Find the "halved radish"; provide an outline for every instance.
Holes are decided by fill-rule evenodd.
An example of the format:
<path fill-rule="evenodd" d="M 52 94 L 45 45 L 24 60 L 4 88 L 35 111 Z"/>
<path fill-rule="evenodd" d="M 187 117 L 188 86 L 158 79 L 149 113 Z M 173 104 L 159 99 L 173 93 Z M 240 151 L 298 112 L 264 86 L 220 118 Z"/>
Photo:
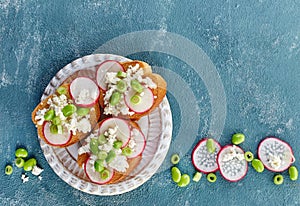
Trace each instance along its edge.
<path fill-rule="evenodd" d="M 97 101 L 100 95 L 100 92 L 98 87 L 94 81 L 87 77 L 78 77 L 72 81 L 70 85 L 70 92 L 71 96 L 77 105 L 81 107 L 90 107 L 94 105 Z"/>
<path fill-rule="evenodd" d="M 50 145 L 55 146 L 61 146 L 66 144 L 70 141 L 72 136 L 71 132 L 68 132 L 68 131 L 65 127 L 62 134 L 54 134 L 50 132 L 50 127 L 51 123 L 49 122 L 45 122 L 43 128 L 43 134 L 46 140 Z"/>
<path fill-rule="evenodd" d="M 118 118 L 108 118 L 101 123 L 99 130 L 99 134 L 102 134 L 110 128 L 112 128 L 112 129 L 116 127 L 118 128 L 116 134 L 117 139 L 121 140 L 123 144 L 122 147 L 124 147 L 128 142 L 130 138 L 131 134 L 130 128 L 128 122 L 122 119 Z"/>
<path fill-rule="evenodd" d="M 154 102 L 154 96 L 152 90 L 148 88 L 145 88 L 142 94 L 138 95 L 140 96 L 140 102 L 138 103 L 133 103 L 131 100 L 131 98 L 135 95 L 137 95 L 135 91 L 132 89 L 130 89 L 126 95 L 124 97 L 125 102 L 128 108 L 137 114 L 146 112 L 147 111 L 151 108 Z"/>
<path fill-rule="evenodd" d="M 215 152 L 213 153 L 209 153 L 207 150 L 206 143 L 208 139 L 209 138 L 205 138 L 205 139 L 200 140 L 193 150 L 192 155 L 192 162 L 194 166 L 197 170 L 206 174 L 209 173 L 217 171 L 219 169 L 216 161 L 218 152 L 220 151 L 221 147 L 219 143 L 215 140 L 214 141 L 216 148 Z"/>
<path fill-rule="evenodd" d="M 105 179 L 103 179 L 100 177 L 100 173 L 96 171 L 93 169 L 94 165 L 92 163 L 91 158 L 88 158 L 85 164 L 84 165 L 84 169 L 87 176 L 93 183 L 100 184 L 104 184 L 110 181 L 112 178 L 114 174 L 114 171 L 111 169 L 106 168 L 109 170 L 109 177 Z"/>
<path fill-rule="evenodd" d="M 258 156 L 259 158 L 267 169 L 274 172 L 280 172 L 284 171 L 290 167 L 290 166 L 294 161 L 294 157 L 293 152 L 291 146 L 287 143 L 275 137 L 268 137 L 261 141 L 261 142 L 258 147 Z"/>
<path fill-rule="evenodd" d="M 122 65 L 117 61 L 111 60 L 107 60 L 100 64 L 96 72 L 96 81 L 98 85 L 102 90 L 106 90 L 107 89 L 106 86 L 107 85 L 105 81 L 106 81 L 106 79 L 105 77 L 107 72 L 113 72 L 124 71 L 124 69 Z"/>
<path fill-rule="evenodd" d="M 222 148 L 219 153 L 217 158 L 217 162 L 219 167 L 220 173 L 224 178 L 225 179 L 231 182 L 235 182 L 240 180 L 245 177 L 246 174 L 248 170 L 248 164 L 244 157 L 244 152 L 240 147 L 233 145 L 227 145 Z"/>
<path fill-rule="evenodd" d="M 135 143 L 135 146 L 133 152 L 129 155 L 126 157 L 130 158 L 134 158 L 140 155 L 144 150 L 146 144 L 146 140 L 144 135 L 141 130 L 134 128 L 132 129 L 132 133 L 131 137 Z"/>

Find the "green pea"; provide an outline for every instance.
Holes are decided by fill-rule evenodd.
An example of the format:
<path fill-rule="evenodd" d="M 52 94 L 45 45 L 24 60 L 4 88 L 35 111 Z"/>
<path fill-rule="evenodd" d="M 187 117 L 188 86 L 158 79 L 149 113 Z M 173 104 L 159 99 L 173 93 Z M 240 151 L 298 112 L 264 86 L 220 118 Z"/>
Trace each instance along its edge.
<path fill-rule="evenodd" d="M 25 162 L 23 158 L 19 157 L 17 159 L 16 157 L 15 163 L 18 168 L 22 168 L 23 167 Z"/>
<path fill-rule="evenodd" d="M 63 94 L 67 94 L 67 89 L 65 87 L 61 86 L 59 87 L 58 87 L 56 91 L 57 91 L 58 94 L 62 95 Z"/>
<path fill-rule="evenodd" d="M 13 172 L 13 167 L 11 165 L 7 165 L 5 168 L 5 174 L 7 175 L 11 175 Z"/>
<path fill-rule="evenodd" d="M 209 173 L 207 176 L 207 180 L 212 183 L 216 182 L 217 178 L 217 176 L 213 173 Z"/>
<path fill-rule="evenodd" d="M 186 187 L 190 182 L 190 178 L 188 174 L 183 174 L 180 179 L 180 180 L 177 185 L 180 187 Z"/>
<path fill-rule="evenodd" d="M 175 183 L 179 183 L 179 182 L 181 178 L 181 174 L 180 170 L 176 167 L 172 167 L 171 171 L 172 179 Z"/>
<path fill-rule="evenodd" d="M 98 153 L 99 147 L 98 149 L 99 144 L 98 146 L 98 140 L 93 138 L 92 138 L 90 142 L 90 150 L 93 154 L 97 155 Z"/>
<path fill-rule="evenodd" d="M 132 149 L 129 147 L 124 147 L 122 150 L 122 154 L 125 156 L 129 156 L 132 152 Z"/>
<path fill-rule="evenodd" d="M 107 140 L 105 136 L 103 135 L 105 134 L 100 134 L 98 138 L 98 143 L 101 145 L 105 144 L 106 142 L 107 144 Z"/>
<path fill-rule="evenodd" d="M 279 185 L 281 185 L 283 183 L 284 179 L 282 175 L 278 174 L 274 176 L 273 180 L 274 184 Z"/>
<path fill-rule="evenodd" d="M 23 169 L 26 171 L 31 171 L 32 170 L 35 165 L 36 167 L 37 162 L 36 159 L 32 158 L 28 159 L 30 160 L 25 161 L 24 166 L 23 164 Z"/>
<path fill-rule="evenodd" d="M 241 133 L 237 133 L 233 135 L 232 138 L 232 142 L 234 145 L 238 145 L 244 142 L 245 140 L 245 135 Z"/>
<path fill-rule="evenodd" d="M 260 173 L 264 171 L 264 166 L 262 162 L 258 159 L 253 159 L 252 162 L 252 166 L 256 171 Z"/>
<path fill-rule="evenodd" d="M 103 160 L 105 160 L 108 154 L 106 153 L 108 152 L 103 151 L 99 151 L 97 155 L 98 159 Z"/>
<path fill-rule="evenodd" d="M 244 156 L 246 161 L 249 162 L 251 162 L 254 158 L 254 156 L 252 152 L 248 151 L 246 152 L 245 152 Z"/>
<path fill-rule="evenodd" d="M 298 171 L 296 167 L 295 166 L 291 166 L 289 169 L 289 175 L 291 180 L 296 181 L 298 178 Z"/>
<path fill-rule="evenodd" d="M 127 87 L 126 82 L 122 80 L 121 80 L 117 82 L 116 86 L 118 91 L 122 93 L 126 91 Z"/>
<path fill-rule="evenodd" d="M 63 115 L 66 117 L 68 117 L 75 113 L 77 109 L 75 105 L 71 104 L 69 104 L 65 106 L 62 110 Z"/>
<path fill-rule="evenodd" d="M 107 179 L 110 175 L 110 171 L 107 169 L 103 169 L 100 173 L 100 178 L 104 180 Z"/>
<path fill-rule="evenodd" d="M 58 116 L 54 116 L 56 117 L 53 117 L 52 122 L 54 125 L 60 125 L 61 124 L 61 120 Z"/>
<path fill-rule="evenodd" d="M 47 111 L 44 116 L 44 119 L 48 121 L 52 120 L 55 115 L 55 111 L 52 109 L 51 109 Z"/>
<path fill-rule="evenodd" d="M 90 110 L 89 108 L 78 108 L 76 112 L 78 116 L 84 116 L 88 114 L 89 114 Z"/>
<path fill-rule="evenodd" d="M 215 143 L 213 139 L 209 138 L 208 140 L 207 138 L 206 145 L 207 151 L 210 153 L 214 153 L 216 149 Z"/>
<path fill-rule="evenodd" d="M 109 151 L 107 156 L 106 159 L 105 159 L 108 164 L 112 162 L 115 158 L 116 157 L 116 153 L 112 150 L 110 151 Z"/>
<path fill-rule="evenodd" d="M 116 91 L 114 92 L 113 92 L 110 98 L 110 102 L 109 102 L 111 106 L 114 106 L 118 104 L 121 98 L 121 93 Z"/>
<path fill-rule="evenodd" d="M 104 170 L 103 162 L 104 161 L 99 159 L 95 161 L 94 165 L 95 171 L 100 172 Z"/>
<path fill-rule="evenodd" d="M 20 148 L 15 151 L 15 156 L 18 157 L 25 158 L 29 155 L 28 154 L 27 150 L 23 148 Z"/>
<path fill-rule="evenodd" d="M 122 71 L 118 71 L 116 76 L 120 78 L 124 78 L 128 75 L 126 73 Z"/>
<path fill-rule="evenodd" d="M 133 95 L 130 99 L 130 102 L 135 105 L 139 104 L 140 102 L 141 104 L 141 99 L 140 95 L 136 94 L 137 95 Z"/>
<path fill-rule="evenodd" d="M 173 154 L 171 157 L 171 163 L 174 164 L 174 165 L 179 163 L 180 159 L 179 155 L 177 154 Z"/>
<path fill-rule="evenodd" d="M 196 172 L 193 177 L 193 181 L 195 182 L 199 182 L 202 177 L 202 173 L 198 172 Z"/>
<path fill-rule="evenodd" d="M 143 88 L 144 89 L 142 85 L 140 84 L 138 80 L 134 79 L 135 80 L 131 80 L 131 85 L 132 89 L 139 93 L 143 92 Z"/>
<path fill-rule="evenodd" d="M 123 143 L 124 142 L 118 140 L 113 143 L 113 147 L 116 149 L 120 149 L 122 147 Z"/>

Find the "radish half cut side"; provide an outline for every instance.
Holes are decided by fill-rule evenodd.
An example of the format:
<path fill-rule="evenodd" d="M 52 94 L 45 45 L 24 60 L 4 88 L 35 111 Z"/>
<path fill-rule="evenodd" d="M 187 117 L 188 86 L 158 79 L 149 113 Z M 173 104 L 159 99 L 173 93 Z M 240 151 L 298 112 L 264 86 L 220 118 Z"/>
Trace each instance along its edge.
<path fill-rule="evenodd" d="M 116 127 L 118 128 L 117 131 L 116 135 L 117 139 L 122 141 L 123 145 L 121 146 L 123 147 L 127 144 L 130 138 L 131 133 L 130 128 L 128 122 L 122 119 L 118 118 L 109 118 L 107 119 L 106 119 L 102 122 L 100 127 L 99 130 L 99 134 L 105 134 L 103 133 L 109 129 L 109 128 L 113 129 Z"/>
<path fill-rule="evenodd" d="M 55 146 L 61 146 L 66 144 L 70 141 L 72 136 L 70 131 L 69 133 L 65 127 L 62 134 L 52 134 L 50 131 L 50 127 L 51 123 L 47 122 L 44 123 L 43 132 L 44 136 L 46 140 L 50 145 Z"/>
<path fill-rule="evenodd" d="M 258 156 L 266 168 L 267 169 L 274 172 L 281 172 L 287 170 L 294 161 L 294 157 L 293 152 L 291 146 L 287 143 L 281 140 L 276 137 L 268 137 L 261 141 L 261 142 L 258 147 Z"/>
<path fill-rule="evenodd" d="M 99 89 L 95 82 L 91 79 L 87 77 L 78 77 L 71 82 L 70 87 L 70 93 L 73 100 L 75 101 L 76 105 L 83 107 L 90 107 L 94 105 L 97 101 L 99 97 L 100 93 Z"/>
<path fill-rule="evenodd" d="M 217 162 L 219 166 L 220 173 L 224 178 L 225 179 L 231 182 L 236 182 L 244 178 L 247 173 L 248 169 L 248 164 L 244 157 L 244 152 L 240 147 L 233 145 L 228 145 L 223 147 L 219 153 L 217 158 Z"/>
<path fill-rule="evenodd" d="M 132 89 L 130 89 L 124 98 L 126 104 L 129 109 L 138 114 L 147 112 L 152 106 L 154 102 L 154 96 L 152 90 L 148 88 L 145 88 L 143 92 L 143 95 L 140 95 L 142 101 L 137 104 L 135 104 L 130 101 L 131 97 L 135 95 L 137 93 Z"/>
<path fill-rule="evenodd" d="M 106 79 L 105 77 L 107 72 L 113 72 L 124 71 L 123 67 L 119 62 L 112 60 L 107 60 L 100 64 L 98 68 L 97 67 L 96 76 L 96 81 L 98 85 L 101 89 L 105 91 L 107 88 L 106 89 L 107 82 L 106 84 Z"/>
<path fill-rule="evenodd" d="M 96 171 L 93 169 L 94 165 L 93 165 L 91 160 L 89 157 L 84 166 L 84 168 L 85 172 L 87 176 L 91 181 L 92 182 L 98 184 L 104 184 L 109 182 L 112 178 L 114 174 L 114 171 L 112 169 L 108 169 L 109 171 L 109 177 L 107 179 L 103 179 L 100 177 L 100 173 Z"/>
<path fill-rule="evenodd" d="M 133 127 L 132 132 L 131 138 L 133 138 L 135 143 L 135 146 L 133 152 L 129 155 L 126 157 L 130 158 L 134 158 L 140 155 L 141 155 L 145 148 L 146 142 L 144 135 L 139 129 L 134 128 Z"/>
<path fill-rule="evenodd" d="M 192 155 L 192 162 L 195 168 L 199 171 L 206 174 L 217 171 L 219 169 L 218 166 L 216 159 L 217 159 L 217 155 L 221 148 L 220 144 L 215 140 L 214 140 L 216 148 L 215 152 L 213 153 L 209 153 L 207 150 L 206 143 L 208 138 L 206 138 L 201 140 L 200 140 L 193 150 Z"/>

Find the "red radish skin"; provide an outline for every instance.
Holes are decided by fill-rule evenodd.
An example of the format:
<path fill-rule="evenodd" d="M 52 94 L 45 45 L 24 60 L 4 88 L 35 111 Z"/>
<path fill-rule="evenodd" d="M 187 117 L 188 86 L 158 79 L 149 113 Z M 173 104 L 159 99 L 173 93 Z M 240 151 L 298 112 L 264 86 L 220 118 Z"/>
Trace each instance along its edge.
<path fill-rule="evenodd" d="M 106 91 L 105 75 L 108 72 L 113 72 L 124 71 L 124 69 L 122 65 L 117 61 L 111 60 L 106 60 L 98 66 L 96 73 L 96 81 L 98 86 L 104 91 Z"/>
<path fill-rule="evenodd" d="M 59 135 L 60 134 L 52 134 L 50 131 L 50 122 L 44 122 L 43 129 L 43 134 L 47 143 L 50 145 L 55 146 L 62 146 L 67 144 L 71 141 L 72 137 L 72 133 L 70 132 Z M 54 138 L 57 140 L 52 140 L 50 139 Z M 64 139 L 64 141 L 60 141 L 63 139 Z M 65 130 L 64 132 L 66 132 Z"/>
<path fill-rule="evenodd" d="M 145 148 L 146 144 L 146 140 L 144 135 L 141 130 L 136 128 L 132 128 L 132 130 L 135 129 L 139 133 L 135 138 L 135 140 L 134 138 L 136 144 L 135 149 L 135 151 L 131 154 L 128 156 L 126 157 L 130 158 L 134 158 L 142 154 Z"/>
<path fill-rule="evenodd" d="M 217 158 L 217 162 L 219 169 L 220 173 L 224 179 L 225 179 L 230 182 L 235 182 L 239 181 L 245 177 L 247 173 L 248 169 L 248 164 L 246 160 L 244 160 L 245 162 L 245 168 L 244 172 L 241 176 L 240 178 L 234 180 L 232 179 L 227 178 L 227 177 L 223 172 L 221 168 L 220 161 L 221 163 L 220 156 L 224 150 L 228 149 L 227 148 L 235 146 L 236 148 L 244 153 L 243 148 L 242 150 L 239 146 L 233 145 L 227 145 L 223 147 L 218 154 Z"/>
<path fill-rule="evenodd" d="M 112 179 L 114 175 L 114 171 L 112 169 L 108 170 L 110 171 L 110 175 L 107 179 L 103 180 L 100 177 L 100 173 L 95 171 L 95 172 L 91 170 L 91 165 L 89 164 L 90 158 L 88 158 L 85 163 L 84 165 L 84 169 L 85 173 L 90 180 L 92 182 L 96 184 L 102 185 L 107 183 Z"/>
<path fill-rule="evenodd" d="M 258 147 L 258 158 L 261 160 L 267 170 L 274 172 L 282 172 L 288 169 L 294 161 L 294 156 L 293 151 L 290 145 L 286 142 L 278 138 L 273 136 L 268 136 L 270 137 L 267 137 L 263 140 L 260 143 Z M 270 140 L 277 141 L 287 147 L 289 152 L 290 152 L 291 156 L 290 162 L 284 167 L 280 169 L 276 169 L 269 166 L 268 163 L 266 163 L 262 157 L 262 146 L 265 142 Z"/>
<path fill-rule="evenodd" d="M 72 81 L 69 87 L 69 90 L 71 98 L 73 99 L 75 104 L 80 107 L 91 107 L 95 105 L 97 103 L 100 96 L 100 92 L 98 87 L 96 83 L 91 79 L 88 77 L 78 77 Z M 79 94 L 79 92 L 75 90 L 79 88 L 82 89 L 87 89 L 91 94 L 91 90 L 92 90 L 97 93 L 96 94 L 96 95 L 91 102 L 83 104 L 77 103 L 75 101 L 76 96 L 80 95 Z M 82 86 L 78 87 L 75 86 L 76 82 L 77 84 L 81 84 L 77 82 L 80 81 L 81 81 Z M 89 86 L 93 87 L 89 89 L 87 83 L 91 85 Z M 85 83 L 82 82 L 86 81 L 85 82 Z M 83 88 L 86 87 L 87 87 L 87 88 Z"/>
<path fill-rule="evenodd" d="M 145 88 L 144 91 L 145 95 L 141 97 L 141 102 L 137 105 L 135 105 L 131 104 L 130 99 L 132 97 L 131 93 L 128 95 L 124 95 L 124 100 L 127 107 L 132 111 L 137 114 L 142 114 L 150 110 L 154 103 L 154 98 L 153 91 L 149 88 Z M 136 92 L 132 93 L 135 94 L 135 93 Z"/>
<path fill-rule="evenodd" d="M 219 170 L 219 168 L 217 164 L 216 162 L 216 168 L 212 170 L 205 170 L 199 167 L 196 162 L 195 158 L 194 158 L 196 154 L 195 154 L 198 148 L 199 147 L 204 143 L 206 142 L 208 138 L 205 138 L 199 141 L 199 142 L 194 148 L 192 152 L 192 162 L 195 168 L 199 171 L 205 174 L 211 173 L 215 172 Z M 219 152 L 220 151 L 222 147 L 221 146 L 215 139 L 214 141 L 216 145 L 216 149 L 217 147 Z"/>
<path fill-rule="evenodd" d="M 118 130 L 117 137 L 118 138 L 120 138 L 123 143 L 122 147 L 126 146 L 127 145 L 129 141 L 131 136 L 131 132 L 129 123 L 126 120 L 119 118 L 112 117 L 112 118 L 105 119 L 101 124 L 99 128 L 99 134 L 103 134 L 106 130 L 112 126 L 114 127 L 118 125 L 121 126 L 122 123 L 124 127 L 124 128 L 120 130 Z M 126 123 L 126 127 L 125 125 Z M 125 131 L 126 130 L 128 131 Z"/>

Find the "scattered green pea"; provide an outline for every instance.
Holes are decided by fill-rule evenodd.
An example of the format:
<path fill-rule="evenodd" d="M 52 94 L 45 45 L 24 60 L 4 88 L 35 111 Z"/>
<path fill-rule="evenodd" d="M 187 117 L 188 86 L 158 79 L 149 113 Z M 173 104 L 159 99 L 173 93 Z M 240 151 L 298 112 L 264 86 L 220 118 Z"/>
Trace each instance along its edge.
<path fill-rule="evenodd" d="M 65 87 L 61 86 L 59 87 L 58 87 L 56 91 L 57 91 L 58 94 L 63 95 L 61 94 L 66 94 L 67 93 L 67 89 Z"/>
<path fill-rule="evenodd" d="M 100 150 L 102 151 L 99 151 L 97 155 L 98 159 L 103 160 L 105 160 L 108 154 L 107 153 L 107 152 Z"/>
<path fill-rule="evenodd" d="M 131 80 L 131 85 L 132 89 L 139 93 L 143 92 L 143 87 L 139 82 L 138 80 L 134 79 L 135 80 Z"/>
<path fill-rule="evenodd" d="M 25 158 L 29 155 L 28 154 L 27 150 L 23 148 L 20 148 L 15 151 L 15 156 L 18 157 Z"/>
<path fill-rule="evenodd" d="M 258 159 L 253 159 L 252 162 L 252 166 L 256 171 L 260 173 L 264 171 L 264 166 L 262 162 Z"/>
<path fill-rule="evenodd" d="M 115 158 L 116 157 L 116 153 L 112 150 L 110 151 L 109 151 L 107 156 L 105 160 L 106 160 L 107 163 L 111 163 Z"/>
<path fill-rule="evenodd" d="M 64 108 L 63 106 L 62 112 L 65 117 L 68 117 L 75 113 L 77 109 L 75 105 L 71 104 L 66 105 Z"/>
<path fill-rule="evenodd" d="M 193 181 L 195 182 L 199 182 L 202 177 L 202 173 L 198 172 L 196 172 L 193 177 Z"/>
<path fill-rule="evenodd" d="M 278 174 L 276 175 L 275 175 L 273 179 L 274 183 L 274 184 L 279 185 L 281 185 L 283 183 L 284 179 L 284 177 L 282 175 Z"/>
<path fill-rule="evenodd" d="M 124 78 L 128 75 L 126 73 L 122 71 L 118 71 L 116 76 L 120 78 Z"/>
<path fill-rule="evenodd" d="M 98 154 L 98 149 L 99 151 L 98 145 L 99 147 L 98 140 L 97 139 L 91 138 L 90 145 L 90 150 L 93 154 L 97 155 L 95 154 Z"/>
<path fill-rule="evenodd" d="M 17 159 L 16 157 L 15 163 L 18 168 L 22 168 L 23 167 L 25 162 L 23 158 L 19 157 Z"/>
<path fill-rule="evenodd" d="M 180 181 L 176 184 L 180 187 L 186 187 L 190 182 L 190 176 L 187 174 L 183 174 L 180 179 Z"/>
<path fill-rule="evenodd" d="M 23 169 L 26 171 L 31 171 L 33 168 L 37 163 L 36 159 L 32 158 L 28 159 L 30 160 L 25 161 L 24 166 L 23 164 Z"/>
<path fill-rule="evenodd" d="M 54 116 L 56 117 L 53 117 L 52 122 L 54 125 L 60 125 L 61 124 L 61 120 L 58 116 Z"/>
<path fill-rule="evenodd" d="M 179 182 L 181 178 L 181 174 L 180 170 L 176 167 L 172 167 L 171 171 L 172 179 L 175 183 L 179 183 Z"/>
<path fill-rule="evenodd" d="M 238 145 L 244 142 L 245 140 L 245 135 L 241 133 L 237 133 L 233 135 L 232 138 L 232 142 L 234 145 Z"/>
<path fill-rule="evenodd" d="M 52 109 L 51 109 L 47 111 L 44 116 L 44 119 L 48 121 L 52 120 L 55 115 L 55 111 Z"/>
<path fill-rule="evenodd" d="M 104 170 L 103 161 L 104 160 L 97 159 L 94 164 L 95 171 L 100 172 L 102 172 Z"/>
<path fill-rule="evenodd" d="M 105 180 L 106 179 L 109 177 L 110 173 L 111 172 L 107 169 L 103 169 L 100 173 L 100 175 L 101 179 Z"/>
<path fill-rule="evenodd" d="M 174 165 L 179 163 L 180 159 L 179 155 L 177 154 L 173 154 L 171 157 L 171 163 L 174 164 Z"/>
<path fill-rule="evenodd" d="M 207 151 L 210 153 L 214 153 L 216 149 L 215 143 L 213 139 L 209 138 L 208 140 L 207 138 L 206 145 Z"/>
<path fill-rule="evenodd" d="M 105 144 L 107 141 L 106 136 L 105 138 L 104 134 L 100 134 L 98 138 L 98 143 L 101 145 Z"/>
<path fill-rule="evenodd" d="M 58 129 L 57 125 L 51 124 L 50 127 L 50 132 L 53 134 L 58 134 Z"/>
<path fill-rule="evenodd" d="M 117 82 L 116 86 L 118 91 L 122 93 L 126 91 L 127 87 L 126 82 L 122 80 L 121 80 Z"/>
<path fill-rule="evenodd" d="M 217 176 L 213 173 L 209 173 L 207 176 L 207 180 L 212 183 L 216 182 L 217 178 Z"/>
<path fill-rule="evenodd" d="M 296 181 L 298 178 L 298 170 L 295 166 L 291 166 L 289 169 L 289 175 L 291 180 Z"/>
<path fill-rule="evenodd" d="M 110 102 L 109 102 L 111 106 L 114 106 L 118 104 L 121 98 L 121 93 L 116 91 L 114 92 L 113 92 L 110 98 Z"/>
<path fill-rule="evenodd" d="M 244 156 L 246 161 L 249 162 L 251 162 L 254 158 L 254 156 L 252 152 L 248 151 L 246 152 L 245 152 Z"/>
<path fill-rule="evenodd" d="M 7 165 L 5 168 L 5 174 L 7 175 L 11 175 L 13 172 L 13 167 L 11 165 Z"/>
<path fill-rule="evenodd" d="M 132 149 L 129 147 L 124 147 L 122 150 L 122 154 L 126 156 L 130 156 L 128 155 L 132 154 Z"/>
<path fill-rule="evenodd" d="M 76 111 L 77 115 L 80 116 L 84 116 L 88 114 L 89 114 L 90 110 L 89 108 L 78 108 Z"/>
<path fill-rule="evenodd" d="M 120 149 L 122 147 L 123 143 L 124 142 L 118 140 L 113 143 L 113 147 L 116 149 Z"/>

